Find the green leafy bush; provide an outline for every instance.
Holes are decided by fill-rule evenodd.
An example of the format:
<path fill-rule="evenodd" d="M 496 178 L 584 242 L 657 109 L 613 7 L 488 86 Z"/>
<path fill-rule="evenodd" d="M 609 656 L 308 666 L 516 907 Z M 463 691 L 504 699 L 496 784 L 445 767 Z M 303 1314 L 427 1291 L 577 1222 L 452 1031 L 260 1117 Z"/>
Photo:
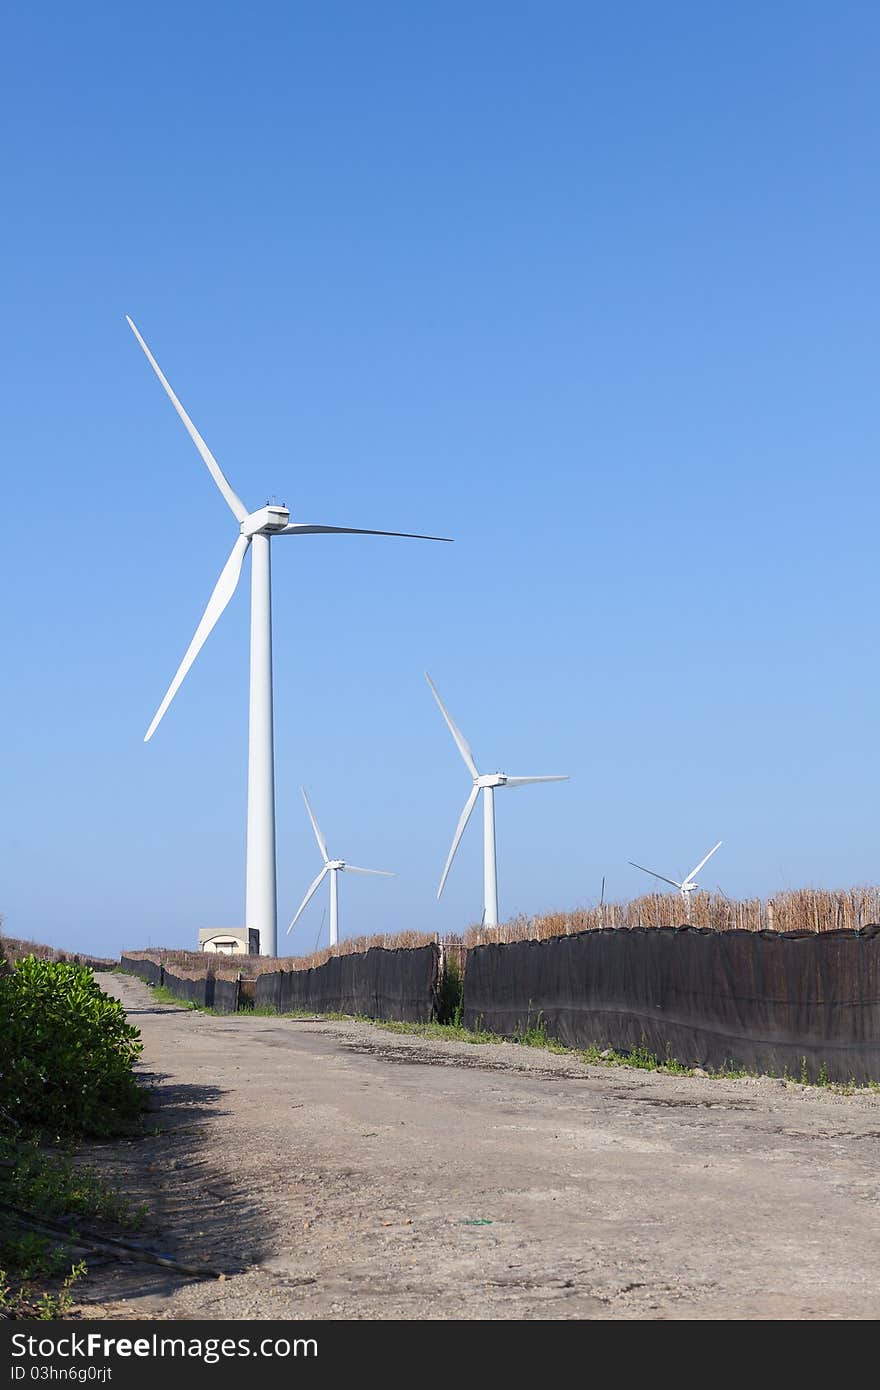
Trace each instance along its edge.
<path fill-rule="evenodd" d="M 122 1005 L 99 988 L 90 969 L 67 962 L 43 960 L 31 956 L 17 961 L 12 971 L 0 974 L 0 1108 L 8 1119 L 48 1135 L 106 1135 L 119 1132 L 141 1112 L 146 1101 L 133 1073 L 132 1064 L 142 1050 L 139 1031 L 127 1022 Z"/>

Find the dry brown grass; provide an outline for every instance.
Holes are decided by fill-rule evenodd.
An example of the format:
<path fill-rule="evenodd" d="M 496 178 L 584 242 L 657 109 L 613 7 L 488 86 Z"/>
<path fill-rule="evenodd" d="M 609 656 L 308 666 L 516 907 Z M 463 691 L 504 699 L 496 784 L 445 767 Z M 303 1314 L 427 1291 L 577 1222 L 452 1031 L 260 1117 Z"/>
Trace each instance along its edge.
<path fill-rule="evenodd" d="M 689 925 L 716 930 L 796 932 L 818 932 L 842 929 L 858 929 L 880 922 L 880 887 L 868 886 L 835 891 L 807 889 L 779 893 L 768 899 L 731 900 L 721 894 L 695 893 L 691 897 Z M 602 928 L 623 929 L 685 926 L 686 920 L 682 902 L 678 893 L 652 893 L 633 900 L 537 917 L 522 916 L 493 928 L 471 927 L 464 937 L 467 946 L 546 938 Z"/>
<path fill-rule="evenodd" d="M 246 978 L 253 978 L 268 971 L 285 970 L 302 970 L 317 967 L 333 957 L 364 952 L 370 948 L 390 949 L 413 948 L 430 944 L 436 941 L 436 935 L 412 931 L 392 935 L 386 934 L 345 939 L 336 946 L 298 957 L 266 957 L 242 955 L 230 956 L 212 952 L 191 952 L 165 948 L 152 948 L 144 950 L 126 950 L 123 954 L 134 959 L 149 959 L 181 972 L 194 972 L 200 976 L 206 973 L 224 976 L 240 972 Z"/>
<path fill-rule="evenodd" d="M 714 930 L 805 932 L 860 929 L 880 922 L 880 886 L 867 886 L 835 891 L 812 889 L 782 892 L 768 899 L 730 900 L 722 894 L 696 893 L 691 898 L 689 925 Z M 686 926 L 682 901 L 677 893 L 653 893 L 628 901 L 535 917 L 521 916 L 493 928 L 472 927 L 461 936 L 447 936 L 441 944 L 462 971 L 467 948 L 474 945 L 543 939 L 597 929 L 624 929 Z M 363 952 L 371 948 L 394 949 L 420 947 L 439 940 L 435 934 L 411 931 L 390 935 L 365 936 L 344 940 L 335 947 L 296 957 L 231 956 L 163 948 L 124 952 L 130 957 L 151 959 L 182 972 L 227 977 L 241 973 L 246 980 L 275 969 L 302 970 L 317 967 L 334 956 Z"/>
<path fill-rule="evenodd" d="M 55 961 L 67 961 L 97 969 L 113 969 L 118 962 L 112 959 L 95 957 L 87 954 L 71 952 L 25 939 L 20 939 L 2 935 L 0 939 L 0 963 L 12 964 L 17 960 L 32 955 L 39 959 L 45 959 Z"/>

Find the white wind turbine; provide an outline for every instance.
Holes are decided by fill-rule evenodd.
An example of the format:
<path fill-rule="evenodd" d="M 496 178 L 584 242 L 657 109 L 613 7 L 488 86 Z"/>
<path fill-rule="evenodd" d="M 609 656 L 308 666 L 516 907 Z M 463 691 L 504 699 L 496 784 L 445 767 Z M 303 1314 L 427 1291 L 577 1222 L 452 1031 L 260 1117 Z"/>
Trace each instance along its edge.
<path fill-rule="evenodd" d="M 208 447 L 186 413 L 134 323 L 126 315 L 128 323 L 237 522 L 240 531 L 186 653 L 145 735 L 145 742 L 151 738 L 204 643 L 229 602 L 237 586 L 246 552 L 252 547 L 246 906 L 246 926 L 259 930 L 260 954 L 275 956 L 277 924 L 273 725 L 270 538 L 283 535 L 342 534 L 397 536 L 430 540 L 449 539 L 388 531 L 290 522 L 288 508 L 269 504 L 251 513 L 233 490 Z"/>
<path fill-rule="evenodd" d="M 331 860 L 328 853 L 326 842 L 318 825 L 304 788 L 301 788 L 306 807 L 324 863 L 322 869 L 310 886 L 287 930 L 289 934 L 325 876 L 329 874 L 330 880 L 330 946 L 336 945 L 338 941 L 338 873 L 347 871 L 355 873 L 386 876 L 395 876 L 393 872 L 364 868 L 352 865 L 341 859 Z"/>
<path fill-rule="evenodd" d="M 483 926 L 493 926 L 498 924 L 497 864 L 496 857 L 494 799 L 495 788 L 516 787 L 533 783 L 568 780 L 568 775 L 537 776 L 510 776 L 499 773 L 481 775 L 476 766 L 470 747 L 448 713 L 430 676 L 426 671 L 425 676 L 462 757 L 473 779 L 473 785 L 460 818 L 439 886 L 437 897 L 441 896 L 452 862 L 479 794 L 483 791 L 484 831 L 484 903 Z"/>
<path fill-rule="evenodd" d="M 628 861 L 630 865 L 660 880 L 670 884 L 678 889 L 684 902 L 686 914 L 689 918 L 690 910 L 690 895 L 697 890 L 696 876 L 720 846 L 724 842 L 718 842 L 684 879 L 680 882 L 659 874 L 632 861 Z"/>

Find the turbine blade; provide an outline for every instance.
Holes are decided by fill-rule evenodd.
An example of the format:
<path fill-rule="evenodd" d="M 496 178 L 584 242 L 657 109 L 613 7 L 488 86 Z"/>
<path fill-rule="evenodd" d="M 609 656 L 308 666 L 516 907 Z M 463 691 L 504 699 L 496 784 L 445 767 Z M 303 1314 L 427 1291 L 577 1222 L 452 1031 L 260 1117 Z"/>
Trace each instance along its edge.
<path fill-rule="evenodd" d="M 477 768 L 469 745 L 452 719 L 443 703 L 438 691 L 429 674 L 425 671 L 425 676 L 465 763 L 474 778 L 480 775 Z"/>
<path fill-rule="evenodd" d="M 455 854 L 477 799 L 480 788 L 474 785 L 466 802 L 457 826 L 455 834 L 443 873 L 437 895 L 439 900 Z"/>
<path fill-rule="evenodd" d="M 549 776 L 539 776 L 507 777 L 503 785 L 510 787 L 515 787 L 533 783 L 552 782 L 557 782 L 563 780 L 569 780 L 569 775 L 553 775 Z"/>
<path fill-rule="evenodd" d="M 307 796 L 305 789 L 301 787 L 301 790 L 306 807 L 315 835 L 321 853 L 325 863 L 329 862 L 329 856 L 326 843 L 318 825 Z"/>
<path fill-rule="evenodd" d="M 176 673 L 144 737 L 144 742 L 149 741 L 207 638 L 228 604 L 236 588 L 240 575 L 244 556 L 250 544 L 250 538 L 239 535 L 215 586 L 194 636 Z"/>
<path fill-rule="evenodd" d="M 126 319 L 152 367 L 213 478 L 218 488 L 238 521 L 243 522 L 249 514 L 247 509 L 241 500 L 231 487 L 207 445 L 182 406 L 132 319 L 126 315 Z"/>
<path fill-rule="evenodd" d="M 396 876 L 395 871 L 383 871 L 355 866 L 346 862 L 343 866 L 344 870 L 357 873 L 364 874 L 387 876 Z"/>
<path fill-rule="evenodd" d="M 683 884 L 657 873 L 638 864 L 633 861 L 627 861 L 631 866 L 635 867 L 648 874 L 660 880 L 668 883 L 680 890 L 683 888 Z"/>
<path fill-rule="evenodd" d="M 411 533 L 403 533 L 392 531 L 298 523 L 292 523 L 275 533 L 279 535 L 290 534 L 353 534 L 420 539 L 452 543 L 452 539 L 448 538 Z"/>
<path fill-rule="evenodd" d="M 287 929 L 286 934 L 289 934 L 320 884 L 325 875 L 328 871 L 328 866 L 325 865 L 310 886 L 292 921 Z"/>
<path fill-rule="evenodd" d="M 686 877 L 684 882 L 688 883 L 695 878 L 696 875 L 708 861 L 721 845 L 724 842 L 718 842 L 700 862 Z"/>

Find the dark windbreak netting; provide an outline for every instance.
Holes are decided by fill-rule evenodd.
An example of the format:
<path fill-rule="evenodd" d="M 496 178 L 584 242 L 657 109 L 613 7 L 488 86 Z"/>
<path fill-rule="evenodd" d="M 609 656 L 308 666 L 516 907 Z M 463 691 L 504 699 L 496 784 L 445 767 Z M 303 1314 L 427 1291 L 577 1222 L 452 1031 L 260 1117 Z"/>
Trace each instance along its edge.
<path fill-rule="evenodd" d="M 206 981 L 206 1005 L 221 1013 L 236 1013 L 239 1008 L 240 983 L 238 977 L 228 978 L 215 977 Z M 212 998 L 207 998 L 212 986 Z"/>
<path fill-rule="evenodd" d="M 151 959 L 121 955 L 121 966 L 124 971 L 137 975 L 150 985 L 162 985 L 177 998 L 203 1007 L 212 1008 L 221 1013 L 235 1013 L 239 1007 L 240 984 L 236 975 L 231 978 L 216 977 L 212 974 L 192 975 L 177 971 Z"/>
<path fill-rule="evenodd" d="M 149 984 L 157 986 L 163 984 L 163 967 L 158 963 L 148 959 L 130 957 L 123 954 L 120 959 L 120 964 L 123 971 L 136 975 Z"/>
<path fill-rule="evenodd" d="M 313 1011 L 318 1013 L 337 1012 L 374 1018 L 418 1022 L 431 1021 L 437 989 L 439 950 L 435 944 L 414 948 L 371 948 L 364 952 L 336 956 L 311 969 L 262 973 L 256 980 L 255 1001 L 257 1007 L 272 1007 L 280 1012 Z"/>
<path fill-rule="evenodd" d="M 201 1007 L 211 1008 L 222 1013 L 233 1013 L 238 1010 L 239 1000 L 239 983 L 237 978 L 221 978 L 212 974 L 204 975 L 177 974 L 165 966 L 164 973 L 164 986 L 179 999 Z"/>
<path fill-rule="evenodd" d="M 275 971 L 266 971 L 259 974 L 254 982 L 253 991 L 255 1008 L 271 1009 L 280 1012 L 281 984 L 285 972 L 279 970 Z"/>
<path fill-rule="evenodd" d="M 567 937 L 473 947 L 468 953 L 464 993 L 464 1024 L 509 1036 L 540 1020 L 549 1035 L 572 1047 L 600 1046 L 624 1052 L 643 1046 L 656 1055 L 715 1070 L 730 1068 L 843 1082 L 880 1080 L 880 927 L 872 926 L 858 932 L 782 933 L 668 928 L 595 930 Z"/>
<path fill-rule="evenodd" d="M 208 993 L 213 994 L 214 981 L 212 977 L 203 976 L 193 977 L 177 974 L 165 966 L 163 981 L 165 988 L 174 996 L 184 1002 L 188 1002 L 198 1006 L 203 1007 L 209 1004 Z"/>

